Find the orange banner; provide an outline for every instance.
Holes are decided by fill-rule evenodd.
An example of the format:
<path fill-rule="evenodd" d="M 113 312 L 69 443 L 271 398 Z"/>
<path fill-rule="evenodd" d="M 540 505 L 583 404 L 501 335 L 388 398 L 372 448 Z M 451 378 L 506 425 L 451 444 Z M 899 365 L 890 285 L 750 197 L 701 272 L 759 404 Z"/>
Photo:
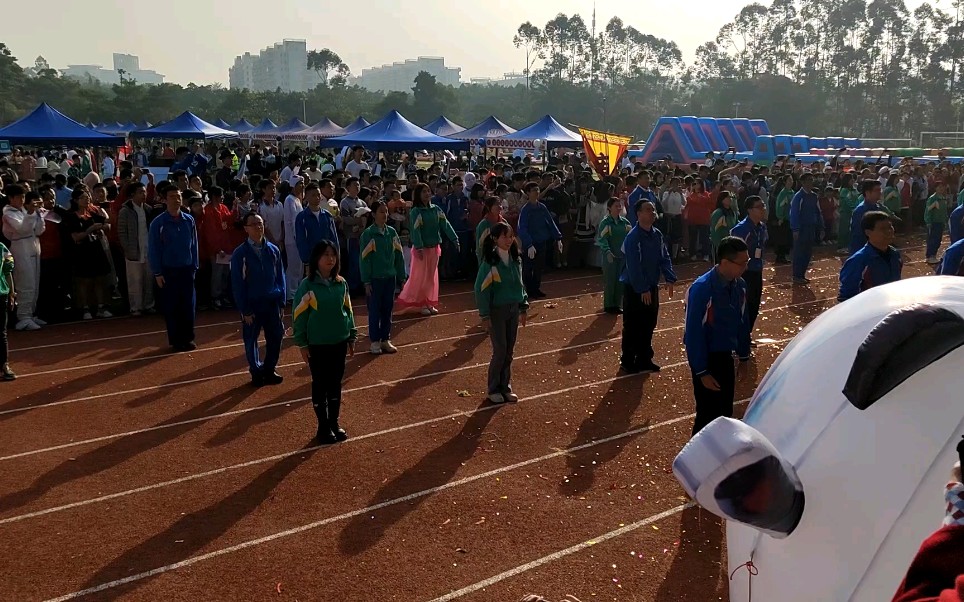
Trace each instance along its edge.
<path fill-rule="evenodd" d="M 584 128 L 578 128 L 583 140 L 584 150 L 589 161 L 600 176 L 607 176 L 617 170 L 620 161 L 632 139 L 628 137 Z"/>

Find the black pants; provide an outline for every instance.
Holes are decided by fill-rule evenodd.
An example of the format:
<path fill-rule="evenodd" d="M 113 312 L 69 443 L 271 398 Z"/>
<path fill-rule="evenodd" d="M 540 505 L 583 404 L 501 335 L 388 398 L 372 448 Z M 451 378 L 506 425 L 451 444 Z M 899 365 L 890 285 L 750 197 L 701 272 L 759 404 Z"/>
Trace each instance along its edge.
<path fill-rule="evenodd" d="M 735 387 L 735 367 L 732 352 L 711 352 L 708 357 L 707 368 L 708 372 L 717 381 L 720 391 L 712 391 L 703 386 L 701 379 L 693 373 L 694 392 L 696 403 L 696 416 L 692 433 L 694 435 L 715 419 L 722 416 L 732 417 L 734 405 Z"/>
<path fill-rule="evenodd" d="M 747 307 L 751 334 L 758 315 L 760 307 L 762 294 L 762 271 L 754 271 L 748 270 L 744 272 L 743 278 L 746 284 L 747 290 Z"/>
<path fill-rule="evenodd" d="M 194 342 L 195 334 L 194 330 L 196 297 L 195 284 L 195 269 L 191 267 L 168 268 L 163 268 L 164 285 L 161 291 L 161 305 L 165 318 L 169 343 L 176 348 Z"/>
<path fill-rule="evenodd" d="M 528 253 L 528 249 L 521 249 L 523 266 L 522 267 L 523 282 L 527 292 L 530 296 L 541 291 L 542 276 L 547 260 L 547 255 L 549 247 L 548 241 L 540 243 L 532 243 L 536 250 L 536 255 L 534 259 L 530 259 Z"/>
<path fill-rule="evenodd" d="M 309 364 L 312 380 L 311 387 L 312 405 L 319 424 L 319 431 L 337 425 L 340 412 L 342 389 L 342 380 L 344 376 L 348 349 L 348 340 L 339 343 L 326 345 L 309 345 Z"/>
<path fill-rule="evenodd" d="M 649 305 L 644 304 L 641 298 L 641 294 L 633 290 L 630 285 L 624 287 L 623 327 L 621 345 L 622 350 L 621 363 L 627 370 L 637 370 L 645 368 L 652 362 L 654 355 L 652 344 L 653 334 L 657 324 L 659 309 L 658 287 L 654 287 L 651 291 L 651 301 Z"/>
<path fill-rule="evenodd" d="M 0 367 L 8 362 L 8 338 L 7 331 L 9 319 L 9 299 L 8 295 L 0 295 Z"/>

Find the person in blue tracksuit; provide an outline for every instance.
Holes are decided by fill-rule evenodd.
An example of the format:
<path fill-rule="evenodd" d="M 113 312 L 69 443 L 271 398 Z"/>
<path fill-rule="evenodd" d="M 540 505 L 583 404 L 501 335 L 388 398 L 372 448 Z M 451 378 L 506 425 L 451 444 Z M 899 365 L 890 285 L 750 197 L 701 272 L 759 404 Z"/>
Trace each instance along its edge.
<path fill-rule="evenodd" d="M 624 267 L 620 279 L 624 284 L 623 330 L 621 344 L 621 366 L 627 373 L 658 372 L 661 368 L 653 362 L 654 352 L 652 345 L 653 334 L 657 324 L 659 308 L 659 282 L 661 277 L 665 279 L 669 298 L 673 297 L 675 283 L 677 279 L 662 233 L 654 226 L 657 216 L 655 203 L 644 199 L 637 202 L 634 210 L 638 223 L 627 235 L 623 243 Z"/>
<path fill-rule="evenodd" d="M 744 211 L 747 216 L 732 229 L 730 234 L 743 240 L 747 244 L 749 257 L 747 268 L 742 277 L 746 285 L 747 293 L 748 316 L 751 334 L 758 315 L 762 297 L 764 254 L 768 239 L 768 233 L 766 225 L 767 213 L 766 205 L 759 196 L 753 195 L 747 197 L 744 203 Z M 751 346 L 756 344 L 751 341 Z"/>
<path fill-rule="evenodd" d="M 323 240 L 331 241 L 337 246 L 339 242 L 336 223 L 326 207 L 322 206 L 323 197 L 318 183 L 312 181 L 305 189 L 305 200 L 306 206 L 295 218 L 295 240 L 301 262 L 307 265 L 314 247 Z"/>
<path fill-rule="evenodd" d="M 522 189 L 527 196 L 527 201 L 520 210 L 518 222 L 518 233 L 523 249 L 523 280 L 529 298 L 543 298 L 547 295 L 541 290 L 542 274 L 549 251 L 548 243 L 556 240 L 558 253 L 562 253 L 562 235 L 549 210 L 539 199 L 540 189 L 538 183 L 530 182 Z"/>
<path fill-rule="evenodd" d="M 964 276 L 964 238 L 947 247 L 938 270 L 938 275 L 949 275 Z"/>
<path fill-rule="evenodd" d="M 196 303 L 194 280 L 199 266 L 198 235 L 195 221 L 191 215 L 181 211 L 182 195 L 175 185 L 170 183 L 166 186 L 160 185 L 158 192 L 164 200 L 167 210 L 155 218 L 150 224 L 148 240 L 148 260 L 159 289 L 169 342 L 175 351 L 182 352 L 196 349 L 194 330 Z"/>
<path fill-rule="evenodd" d="M 964 238 L 964 205 L 960 205 L 951 212 L 949 216 L 949 229 L 950 241 L 952 244 Z"/>
<path fill-rule="evenodd" d="M 286 297 L 285 271 L 279 248 L 265 239 L 264 219 L 253 211 L 243 217 L 243 225 L 248 239 L 233 251 L 230 266 L 233 296 L 242 318 L 242 335 L 252 383 L 256 386 L 281 384 L 283 377 L 276 372 L 285 330 L 282 318 Z M 258 341 L 262 329 L 265 334 L 265 354 L 262 362 L 259 354 Z"/>
<path fill-rule="evenodd" d="M 790 227 L 793 234 L 793 248 L 792 265 L 793 283 L 806 285 L 809 281 L 805 276 L 812 258 L 813 247 L 822 222 L 822 218 L 819 207 L 818 196 L 812 189 L 813 183 L 813 175 L 808 173 L 801 177 L 801 188 L 794 196 L 791 201 L 789 216 Z"/>
<path fill-rule="evenodd" d="M 750 331 L 746 298 L 746 286 L 741 277 L 750 259 L 746 242 L 736 237 L 725 237 L 718 248 L 718 264 L 693 282 L 687 293 L 684 336 L 683 340 L 692 376 L 696 403 L 696 416 L 692 433 L 694 435 L 716 418 L 722 416 L 731 417 L 733 413 L 736 376 L 746 376 L 745 367 L 750 358 Z M 739 370 L 734 367 L 733 352 L 739 357 Z"/>
<path fill-rule="evenodd" d="M 840 287 L 838 297 L 839 302 L 847 300 L 872 287 L 900 280 L 903 264 L 900 252 L 892 245 L 895 235 L 893 221 L 890 215 L 881 211 L 870 211 L 863 214 L 861 228 L 868 241 L 866 245 L 849 257 L 842 267 L 840 275 Z"/>
<path fill-rule="evenodd" d="M 855 208 L 851 216 L 850 232 L 851 232 L 849 251 L 851 254 L 855 253 L 867 243 L 867 237 L 862 228 L 862 216 L 869 211 L 884 211 L 884 206 L 880 204 L 882 192 L 881 184 L 877 179 L 863 181 L 861 188 L 861 193 L 862 199 Z"/>
<path fill-rule="evenodd" d="M 657 207 L 657 213 L 661 213 L 657 197 L 654 191 L 650 187 L 650 181 L 651 177 L 649 172 L 645 171 L 640 173 L 637 185 L 627 197 L 627 201 L 630 211 L 627 217 L 633 227 L 636 225 L 636 216 L 633 210 L 640 200 L 647 200 L 653 202 Z"/>

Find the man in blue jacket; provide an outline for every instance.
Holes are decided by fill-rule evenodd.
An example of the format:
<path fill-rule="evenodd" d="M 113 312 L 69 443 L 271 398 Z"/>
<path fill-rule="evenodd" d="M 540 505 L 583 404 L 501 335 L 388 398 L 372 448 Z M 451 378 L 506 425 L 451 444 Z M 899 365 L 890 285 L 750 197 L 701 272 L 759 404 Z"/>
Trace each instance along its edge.
<path fill-rule="evenodd" d="M 851 218 L 850 233 L 851 231 L 849 250 L 851 254 L 855 253 L 866 245 L 868 239 L 862 228 L 862 221 L 863 215 L 869 211 L 884 211 L 884 206 L 879 203 L 882 194 L 881 183 L 875 179 L 864 181 L 861 186 L 861 194 L 862 198 L 853 211 Z"/>
<path fill-rule="evenodd" d="M 964 238 L 964 205 L 960 205 L 951 212 L 949 216 L 949 230 L 950 240 L 952 244 Z"/>
<path fill-rule="evenodd" d="M 265 239 L 264 221 L 260 215 L 250 211 L 242 220 L 248 239 L 233 251 L 231 259 L 231 275 L 233 296 L 242 318 L 242 335 L 253 386 L 280 384 L 284 379 L 276 371 L 284 335 L 282 316 L 286 298 L 285 272 L 279 248 Z M 258 341 L 262 328 L 265 334 L 265 350 L 264 361 L 260 359 Z"/>
<path fill-rule="evenodd" d="M 160 293 L 169 342 L 175 351 L 182 352 L 196 349 L 194 330 L 196 298 L 194 282 L 199 265 L 198 236 L 195 221 L 190 214 L 181 211 L 181 193 L 175 185 L 161 183 L 157 192 L 163 197 L 167 210 L 151 221 L 148 239 L 148 260 Z"/>
<path fill-rule="evenodd" d="M 946 249 L 938 270 L 938 275 L 949 275 L 964 276 L 964 238 L 956 242 Z"/>
<path fill-rule="evenodd" d="M 822 222 L 817 195 L 812 189 L 813 183 L 813 174 L 806 173 L 801 178 L 801 188 L 794 196 L 791 201 L 789 216 L 789 222 L 793 237 L 792 276 L 794 284 L 809 284 L 806 274 L 812 258 L 813 247 Z"/>
<path fill-rule="evenodd" d="M 747 244 L 749 259 L 747 268 L 742 277 L 746 284 L 749 326 L 752 333 L 756 319 L 758 315 L 762 297 L 764 254 L 768 239 L 768 233 L 766 225 L 767 212 L 765 204 L 759 196 L 753 195 L 747 197 L 744 203 L 744 211 L 747 216 L 731 230 L 731 235 L 740 238 Z M 756 345 L 751 341 L 751 347 Z"/>
<path fill-rule="evenodd" d="M 331 215 L 322 204 L 322 196 L 320 187 L 318 183 L 312 182 L 305 189 L 305 198 L 306 206 L 295 218 L 295 239 L 301 263 L 308 265 L 313 248 L 322 240 L 332 241 L 337 246 L 339 242 L 336 223 Z"/>
<path fill-rule="evenodd" d="M 903 265 L 900 252 L 891 245 L 896 234 L 891 216 L 883 211 L 870 211 L 863 214 L 861 222 L 861 229 L 868 241 L 863 247 L 849 257 L 841 268 L 838 302 L 847 300 L 872 287 L 900 280 Z"/>
<path fill-rule="evenodd" d="M 745 376 L 745 367 L 750 358 L 750 333 L 745 284 L 741 277 L 750 259 L 746 243 L 741 238 L 727 237 L 720 242 L 717 254 L 718 264 L 695 281 L 687 291 L 684 344 L 692 375 L 696 405 L 696 416 L 693 429 L 694 435 L 710 422 L 719 416 L 733 417 L 736 375 Z M 739 358 L 739 369 L 734 366 L 734 351 Z"/>
<path fill-rule="evenodd" d="M 529 298 L 537 299 L 547 297 L 541 290 L 542 274 L 549 251 L 548 243 L 556 240 L 558 253 L 562 253 L 562 236 L 547 206 L 539 200 L 540 188 L 536 182 L 528 182 L 523 190 L 527 197 L 527 201 L 521 208 L 518 221 L 518 234 L 522 244 L 523 280 Z"/>
<path fill-rule="evenodd" d="M 661 277 L 665 279 L 669 298 L 673 297 L 676 277 L 662 233 L 653 226 L 657 218 L 655 203 L 644 199 L 637 202 L 634 208 L 638 224 L 627 234 L 622 246 L 625 262 L 620 279 L 624 284 L 624 302 L 621 367 L 628 373 L 645 373 L 658 372 L 661 368 L 653 362 L 654 352 L 652 345 L 653 334 L 657 324 L 659 308 L 659 282 Z"/>

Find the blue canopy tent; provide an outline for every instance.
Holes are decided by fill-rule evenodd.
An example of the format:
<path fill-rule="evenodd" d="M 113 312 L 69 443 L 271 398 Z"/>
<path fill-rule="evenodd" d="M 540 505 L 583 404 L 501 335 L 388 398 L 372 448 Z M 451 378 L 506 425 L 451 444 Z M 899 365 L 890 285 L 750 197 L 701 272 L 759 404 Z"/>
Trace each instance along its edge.
<path fill-rule="evenodd" d="M 357 119 L 347 126 L 344 127 L 343 135 L 350 134 L 361 130 L 370 126 L 372 124 L 363 118 L 360 115 Z"/>
<path fill-rule="evenodd" d="M 143 120 L 143 121 L 139 123 L 135 129 L 135 130 L 140 129 L 148 129 L 154 126 L 153 125 L 153 124 L 146 120 Z"/>
<path fill-rule="evenodd" d="M 244 118 L 243 118 L 228 129 L 238 132 L 240 134 L 247 134 L 254 130 L 255 126 L 249 122 Z"/>
<path fill-rule="evenodd" d="M 161 125 L 131 132 L 132 137 L 149 138 L 190 139 L 223 139 L 239 137 L 237 132 L 220 128 L 201 119 L 189 111 L 186 111 L 177 117 Z"/>
<path fill-rule="evenodd" d="M 91 129 L 59 112 L 45 103 L 41 103 L 34 111 L 22 118 L 0 129 L 0 139 L 7 140 L 12 144 L 18 144 L 42 146 L 51 145 L 71 145 L 116 147 L 126 145 L 123 137 L 104 134 Z"/>
<path fill-rule="evenodd" d="M 534 124 L 510 134 L 489 141 L 488 145 L 495 148 L 512 149 L 520 148 L 527 149 L 534 149 L 534 140 L 539 139 L 544 141 L 546 150 L 560 147 L 581 148 L 583 144 L 581 135 L 563 126 L 550 115 L 546 115 Z"/>
<path fill-rule="evenodd" d="M 122 131 L 124 126 L 118 122 L 114 122 L 110 123 L 106 123 L 97 128 L 99 132 L 114 135 L 118 135 L 116 132 Z"/>
<path fill-rule="evenodd" d="M 278 127 L 274 132 L 275 136 L 279 136 L 286 140 L 307 140 L 307 136 L 306 132 L 309 128 L 308 125 L 297 118 L 292 118 L 290 121 L 283 125 Z"/>
<path fill-rule="evenodd" d="M 490 116 L 478 124 L 466 130 L 451 135 L 451 137 L 462 140 L 469 140 L 474 141 L 480 139 L 490 140 L 516 132 L 516 130 L 505 124 L 493 116 Z"/>
<path fill-rule="evenodd" d="M 423 129 L 439 136 L 450 137 L 454 134 L 465 131 L 466 128 L 451 121 L 443 115 L 426 125 Z"/>
<path fill-rule="evenodd" d="M 468 150 L 468 142 L 435 135 L 413 124 L 396 111 L 392 110 L 385 117 L 374 124 L 362 130 L 328 140 L 331 144 L 339 146 L 361 145 L 374 151 L 433 150 Z"/>
<path fill-rule="evenodd" d="M 211 124 L 226 130 L 233 130 L 232 126 L 219 117 Z M 237 129 L 232 131 L 238 131 Z"/>
<path fill-rule="evenodd" d="M 275 131 L 279 128 L 276 124 L 268 118 L 265 118 L 259 125 L 247 133 L 247 137 L 252 138 L 269 140 L 273 140 L 276 136 Z"/>
<path fill-rule="evenodd" d="M 312 126 L 304 132 L 309 138 L 320 139 L 331 138 L 343 135 L 346 133 L 344 129 L 336 123 L 326 117 Z"/>

